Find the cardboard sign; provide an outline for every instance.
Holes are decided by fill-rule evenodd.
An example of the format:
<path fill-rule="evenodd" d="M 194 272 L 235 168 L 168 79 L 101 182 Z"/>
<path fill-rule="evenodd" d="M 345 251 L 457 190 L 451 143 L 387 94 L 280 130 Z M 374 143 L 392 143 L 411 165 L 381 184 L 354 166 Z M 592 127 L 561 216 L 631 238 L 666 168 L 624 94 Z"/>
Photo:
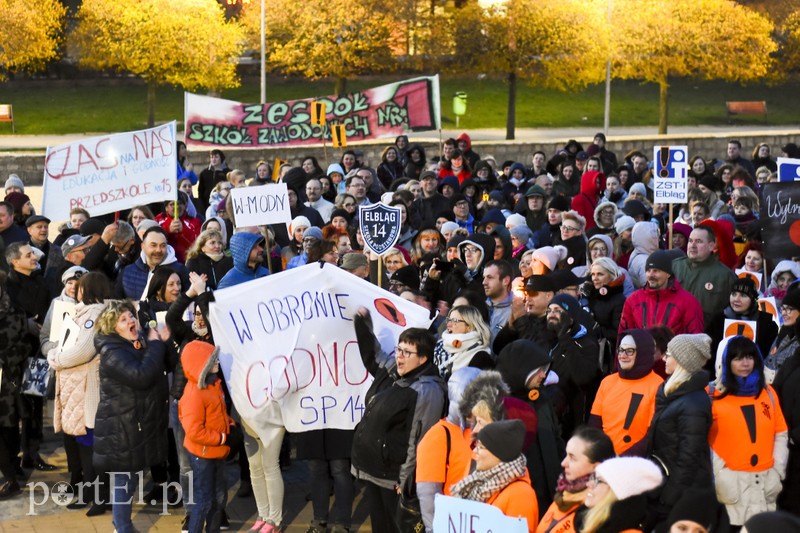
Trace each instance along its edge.
<path fill-rule="evenodd" d="M 383 138 L 393 138 L 403 133 L 441 129 L 439 82 L 438 76 L 418 77 L 348 94 L 279 102 L 249 104 L 185 92 L 185 107 L 186 143 L 191 148 L 258 148 L 319 144 L 323 136 L 330 140 L 332 132 L 325 127 L 325 122 L 345 125 L 347 140 L 359 141 Z M 320 124 L 311 123 L 313 103 L 324 103 L 327 115 L 324 120 L 319 116 Z"/>
<path fill-rule="evenodd" d="M 390 207 L 381 203 L 359 207 L 359 219 L 362 235 L 366 246 L 377 255 L 383 255 L 397 242 L 401 229 L 401 219 L 402 213 L 400 207 Z"/>
<path fill-rule="evenodd" d="M 774 296 L 762 298 L 758 299 L 758 306 L 760 311 L 766 312 L 772 314 L 773 320 L 779 327 L 783 324 L 781 315 L 777 305 L 776 300 Z"/>
<path fill-rule="evenodd" d="M 748 271 L 743 268 L 741 269 L 736 269 L 735 272 L 738 278 L 750 278 L 755 284 L 757 291 L 761 292 L 762 278 L 762 273 Z"/>
<path fill-rule="evenodd" d="M 80 331 L 80 326 L 73 320 L 71 316 L 68 315 L 63 318 L 59 335 L 59 349 L 61 351 L 72 348 L 77 342 L 78 335 Z"/>
<path fill-rule="evenodd" d="M 788 181 L 795 181 L 800 180 L 800 159 L 796 159 L 779 157 L 777 160 L 777 168 L 778 180 L 779 182 Z"/>
<path fill-rule="evenodd" d="M 311 124 L 316 125 L 324 126 L 326 123 L 327 107 L 325 102 L 319 101 L 312 101 L 310 105 L 311 112 L 311 116 L 310 120 Z"/>
<path fill-rule="evenodd" d="M 231 189 L 232 208 L 236 227 L 256 226 L 277 223 L 289 223 L 291 219 L 287 187 L 286 183 L 279 183 L 250 187 L 239 187 Z"/>
<path fill-rule="evenodd" d="M 654 164 L 653 178 L 654 182 L 654 201 L 660 203 L 685 203 L 687 199 L 688 146 L 655 146 L 653 158 Z"/>
<path fill-rule="evenodd" d="M 69 219 L 70 210 L 78 207 L 86 209 L 93 217 L 130 208 L 134 206 L 174 199 L 176 195 L 175 170 L 177 163 L 176 156 L 175 121 L 145 130 L 96 137 L 48 148 L 45 159 L 43 185 L 42 214 L 54 221 Z"/>
<path fill-rule="evenodd" d="M 800 181 L 766 183 L 763 188 L 760 215 L 759 219 L 762 229 L 762 238 L 765 259 L 769 259 L 776 263 L 780 260 L 800 256 Z"/>
<path fill-rule="evenodd" d="M 433 530 L 437 532 L 454 533 L 527 533 L 528 529 L 527 519 L 521 518 L 515 518 L 504 515 L 500 509 L 485 503 L 437 494 L 435 498 L 435 508 L 433 524 Z"/>
<path fill-rule="evenodd" d="M 332 146 L 336 148 L 345 147 L 347 146 L 347 140 L 346 129 L 344 124 L 331 124 L 331 134 Z"/>
<path fill-rule="evenodd" d="M 76 304 L 70 302 L 59 300 L 53 300 L 53 310 L 51 316 L 51 327 L 49 337 L 50 342 L 58 342 L 61 338 L 62 325 L 65 317 L 70 316 L 74 321 Z"/>
<path fill-rule="evenodd" d="M 210 309 L 210 319 L 216 343 L 221 347 L 220 363 L 237 411 L 251 428 L 265 436 L 271 425 L 282 424 L 292 433 L 326 428 L 353 429 L 363 416 L 365 395 L 373 379 L 363 365 L 351 318 L 361 305 L 370 310 L 374 332 L 385 354 L 393 354 L 399 334 L 408 327 L 429 327 L 431 321 L 427 310 L 392 294 L 335 266 L 314 263 L 216 291 Z"/>
<path fill-rule="evenodd" d="M 755 342 L 757 325 L 756 321 L 751 321 L 731 319 L 726 318 L 724 322 L 723 337 L 729 337 L 739 335 L 744 336 Z"/>

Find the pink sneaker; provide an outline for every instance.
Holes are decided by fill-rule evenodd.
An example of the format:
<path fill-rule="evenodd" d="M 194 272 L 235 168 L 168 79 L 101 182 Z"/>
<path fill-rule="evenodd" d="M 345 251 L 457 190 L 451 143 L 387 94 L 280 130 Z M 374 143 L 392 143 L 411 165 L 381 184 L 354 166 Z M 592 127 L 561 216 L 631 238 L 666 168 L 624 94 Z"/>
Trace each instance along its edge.
<path fill-rule="evenodd" d="M 250 529 L 249 531 L 256 532 L 256 531 L 260 531 L 261 529 L 266 523 L 264 520 L 258 519 Z"/>
<path fill-rule="evenodd" d="M 280 533 L 280 530 L 278 526 L 276 526 L 269 522 L 265 522 L 262 528 L 259 533 Z"/>

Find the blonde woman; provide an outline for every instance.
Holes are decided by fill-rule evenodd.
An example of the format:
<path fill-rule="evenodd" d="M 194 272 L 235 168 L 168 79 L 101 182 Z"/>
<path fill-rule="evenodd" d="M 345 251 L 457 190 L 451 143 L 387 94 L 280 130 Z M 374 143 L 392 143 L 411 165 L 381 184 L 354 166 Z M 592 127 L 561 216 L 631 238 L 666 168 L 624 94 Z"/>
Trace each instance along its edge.
<path fill-rule="evenodd" d="M 434 363 L 439 369 L 440 374 L 446 381 L 454 371 L 467 366 L 471 366 L 485 369 L 494 367 L 490 349 L 491 333 L 489 327 L 481 315 L 478 309 L 470 305 L 453 306 L 446 318 L 446 329 L 442 334 L 434 350 Z"/>
<path fill-rule="evenodd" d="M 640 532 L 647 516 L 648 509 L 646 493 L 660 486 L 664 477 L 658 466 L 651 461 L 640 457 L 615 457 L 602 462 L 589 477 L 588 488 L 584 504 L 589 510 L 578 515 L 575 522 L 575 530 L 581 533 L 629 533 Z"/>
<path fill-rule="evenodd" d="M 648 435 L 648 451 L 650 456 L 661 465 L 663 472 L 668 473 L 666 482 L 651 505 L 659 521 L 665 520 L 669 511 L 687 488 L 713 489 L 711 457 L 708 437 L 712 422 L 711 402 L 706 389 L 710 375 L 703 369 L 710 358 L 711 337 L 703 333 L 677 335 L 668 344 L 665 360 L 666 372 L 669 377 L 659 388 L 656 397 L 656 407 Z"/>

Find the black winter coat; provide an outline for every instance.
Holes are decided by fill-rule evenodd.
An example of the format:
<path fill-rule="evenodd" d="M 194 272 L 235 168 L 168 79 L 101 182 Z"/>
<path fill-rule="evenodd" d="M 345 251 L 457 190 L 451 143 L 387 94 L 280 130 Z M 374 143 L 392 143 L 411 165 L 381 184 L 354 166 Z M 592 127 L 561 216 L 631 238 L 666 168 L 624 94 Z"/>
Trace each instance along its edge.
<path fill-rule="evenodd" d="M 190 272 L 195 272 L 199 274 L 206 274 L 207 278 L 206 284 L 209 289 L 216 290 L 219 282 L 229 270 L 233 269 L 233 259 L 229 256 L 225 256 L 218 261 L 214 261 L 202 252 L 196 257 L 189 259 L 186 263 L 186 269 Z"/>
<path fill-rule="evenodd" d="M 589 284 L 591 287 L 588 291 L 588 303 L 595 320 L 600 327 L 604 338 L 608 340 L 612 347 L 616 349 L 619 324 L 625 301 L 624 288 L 624 277 L 619 277 L 619 284 L 615 279 L 610 286 L 604 286 L 599 289 L 595 289 L 593 285 Z"/>
<path fill-rule="evenodd" d="M 354 320 L 355 328 L 363 363 L 374 379 L 365 397 L 365 411 L 353 435 L 352 464 L 355 473 L 362 472 L 372 477 L 403 485 L 408 478 L 413 478 L 416 467 L 416 446 L 427 431 L 445 414 L 447 392 L 431 357 L 422 365 L 401 376 L 397 374 L 394 358 L 378 351 L 370 320 L 365 320 L 358 316 Z"/>
<path fill-rule="evenodd" d="M 711 455 L 708 439 L 712 421 L 711 402 L 706 390 L 709 380 L 708 373 L 700 370 L 667 397 L 664 393 L 664 383 L 659 387 L 656 397 L 656 405 L 648 436 L 648 454 L 662 464 L 668 472 L 666 480 L 654 505 L 665 519 L 667 512 L 676 502 L 687 488 L 694 487 L 713 490 Z"/>
<path fill-rule="evenodd" d="M 0 294 L 0 367 L 2 371 L 2 379 L 0 383 L 0 427 L 11 427 L 16 429 L 20 420 L 22 403 L 20 389 L 24 368 L 24 363 L 34 347 L 27 341 L 31 338 L 27 333 L 27 320 L 24 311 L 11 303 L 7 294 Z"/>
<path fill-rule="evenodd" d="M 790 511 L 796 515 L 800 515 L 800 357 L 796 354 L 786 360 L 776 375 L 773 385 L 779 397 L 781 406 L 788 428 L 790 441 L 792 442 L 789 446 L 789 459 L 786 476 L 783 483 L 783 489 L 778 499 L 778 508 Z"/>
<path fill-rule="evenodd" d="M 137 349 L 134 344 L 116 334 L 96 336 L 95 346 L 100 356 L 100 399 L 96 416 L 94 436 L 94 467 L 101 472 L 133 472 L 161 463 L 166 459 L 169 404 L 168 397 L 168 387 L 164 363 L 166 346 L 160 341 L 151 341 Z"/>

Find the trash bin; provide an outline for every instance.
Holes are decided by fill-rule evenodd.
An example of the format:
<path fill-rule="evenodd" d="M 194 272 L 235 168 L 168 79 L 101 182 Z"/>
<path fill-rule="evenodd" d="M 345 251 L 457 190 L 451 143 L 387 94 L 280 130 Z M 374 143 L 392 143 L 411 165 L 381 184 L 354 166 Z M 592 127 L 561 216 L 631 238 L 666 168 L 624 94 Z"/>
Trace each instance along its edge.
<path fill-rule="evenodd" d="M 466 113 L 467 99 L 467 93 L 463 92 L 458 92 L 454 94 L 453 101 L 453 114 L 457 116 L 462 116 Z"/>

